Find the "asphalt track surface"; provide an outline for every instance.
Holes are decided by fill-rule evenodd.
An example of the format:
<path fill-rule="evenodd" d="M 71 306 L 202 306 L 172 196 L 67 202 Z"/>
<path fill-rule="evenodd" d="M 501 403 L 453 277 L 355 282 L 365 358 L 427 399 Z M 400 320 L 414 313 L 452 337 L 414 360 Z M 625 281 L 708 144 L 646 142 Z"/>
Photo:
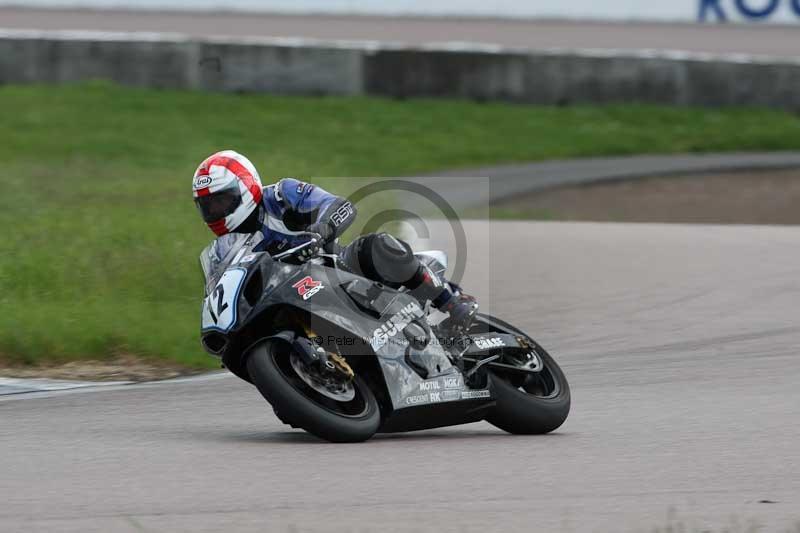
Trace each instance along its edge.
<path fill-rule="evenodd" d="M 42 10 L 2 7 L 0 11 L 0 28 L 59 30 L 89 30 L 175 32 L 196 36 L 237 36 L 303 37 L 328 40 L 372 40 L 401 42 L 414 45 L 437 42 L 475 42 L 527 48 L 566 48 L 642 50 L 679 50 L 720 54 L 738 53 L 796 58 L 800 27 L 785 26 L 616 23 L 482 19 L 293 15 L 230 13 L 159 12 L 98 10 Z"/>
<path fill-rule="evenodd" d="M 42 397 L 7 396 L 0 401 L 0 531 L 325 531 L 483 532 L 488 531 L 651 531 L 673 525 L 674 531 L 749 531 L 751 524 L 763 527 L 759 531 L 795 532 L 800 525 L 800 388 L 798 303 L 800 299 L 800 227 L 776 227 L 487 222 L 466 222 L 469 260 L 465 284 L 481 298 L 485 309 L 514 321 L 539 339 L 560 360 L 573 387 L 573 414 L 559 432 L 545 437 L 513 437 L 485 423 L 403 435 L 380 436 L 361 445 L 330 445 L 281 425 L 254 388 L 234 378 L 120 387 L 103 391 L 48 394 Z"/>

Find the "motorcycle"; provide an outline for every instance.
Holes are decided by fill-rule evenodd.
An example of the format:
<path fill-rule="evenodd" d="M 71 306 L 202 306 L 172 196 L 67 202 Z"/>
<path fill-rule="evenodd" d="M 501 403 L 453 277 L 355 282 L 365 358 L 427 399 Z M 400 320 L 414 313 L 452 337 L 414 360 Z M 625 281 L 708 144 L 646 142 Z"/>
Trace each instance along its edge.
<path fill-rule="evenodd" d="M 395 289 L 352 273 L 330 247 L 304 263 L 296 258 L 312 241 L 273 256 L 257 250 L 261 235 L 238 235 L 224 258 L 216 258 L 211 245 L 200 254 L 207 287 L 202 309 L 201 339 L 205 350 L 237 376 L 255 386 L 283 423 L 331 442 L 362 442 L 378 433 L 405 432 L 486 421 L 511 434 L 546 434 L 559 428 L 568 416 L 571 402 L 568 381 L 557 363 L 535 340 L 517 328 L 488 314 L 478 314 L 469 331 L 454 334 L 442 326 L 448 315 L 418 301 L 404 289 Z M 448 266 L 446 253 L 435 251 L 415 254 L 436 272 L 443 274 Z"/>

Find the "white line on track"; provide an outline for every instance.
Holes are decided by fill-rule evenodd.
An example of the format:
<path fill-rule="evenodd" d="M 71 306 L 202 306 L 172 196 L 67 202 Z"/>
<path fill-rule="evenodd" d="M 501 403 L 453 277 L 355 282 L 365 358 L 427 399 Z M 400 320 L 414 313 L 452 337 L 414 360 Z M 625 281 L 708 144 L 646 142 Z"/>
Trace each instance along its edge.
<path fill-rule="evenodd" d="M 69 393 L 116 391 L 114 390 L 195 382 L 213 381 L 233 376 L 227 372 L 213 372 L 200 375 L 145 382 L 120 381 L 110 382 L 99 382 L 40 379 L 27 379 L 0 377 L 0 401 L 39 398 Z"/>

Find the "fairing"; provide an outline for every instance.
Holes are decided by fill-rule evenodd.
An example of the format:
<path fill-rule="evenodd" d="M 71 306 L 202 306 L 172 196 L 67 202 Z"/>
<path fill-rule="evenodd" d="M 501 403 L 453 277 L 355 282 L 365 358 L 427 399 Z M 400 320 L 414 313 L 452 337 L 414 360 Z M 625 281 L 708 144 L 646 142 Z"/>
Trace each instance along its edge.
<path fill-rule="evenodd" d="M 266 254 L 252 252 L 257 243 L 253 236 L 239 236 L 224 258 L 217 257 L 212 246 L 204 250 L 201 260 L 207 282 L 207 296 L 204 302 L 203 335 L 225 340 L 225 350 L 214 353 L 227 361 L 242 355 L 227 353 L 231 350 L 245 351 L 248 346 L 235 342 L 242 332 L 257 325 L 259 339 L 281 333 L 270 329 L 271 324 L 258 320 L 277 309 L 294 308 L 306 318 L 308 330 L 320 336 L 318 341 L 332 349 L 335 344 L 351 363 L 358 357 L 370 357 L 377 361 L 389 403 L 382 431 L 404 431 L 464 423 L 482 417 L 481 410 L 491 405 L 493 398 L 489 388 L 469 388 L 460 370 L 452 365 L 443 345 L 428 322 L 428 312 L 410 295 L 314 261 L 303 265 L 276 262 Z M 231 303 L 236 306 L 236 316 L 228 328 L 213 327 L 206 310 L 221 308 L 217 290 L 227 276 L 241 276 L 240 288 Z M 260 295 L 244 297 L 255 276 L 261 276 Z"/>

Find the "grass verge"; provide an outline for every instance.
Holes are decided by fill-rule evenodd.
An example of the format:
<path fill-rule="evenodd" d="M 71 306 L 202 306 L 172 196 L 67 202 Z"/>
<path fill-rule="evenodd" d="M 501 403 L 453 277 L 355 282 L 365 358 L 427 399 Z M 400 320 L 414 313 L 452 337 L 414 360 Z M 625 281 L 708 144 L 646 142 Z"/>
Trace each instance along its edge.
<path fill-rule="evenodd" d="M 211 237 L 195 212 L 189 193 L 189 179 L 198 161 L 217 149 L 234 148 L 250 156 L 266 180 L 278 176 L 373 176 L 404 175 L 441 169 L 556 158 L 632 154 L 740 150 L 800 149 L 800 118 L 789 114 L 763 110 L 699 110 L 634 105 L 559 108 L 426 100 L 400 102 L 367 98 L 306 98 L 259 95 L 234 95 L 131 89 L 98 82 L 65 86 L 1 86 L 0 90 L 0 155 L 2 159 L 0 221 L 6 232 L 0 243 L 0 358 L 10 365 L 130 356 L 162 358 L 191 367 L 213 366 L 213 361 L 202 354 L 198 341 L 199 298 L 202 290 L 196 256 Z"/>

